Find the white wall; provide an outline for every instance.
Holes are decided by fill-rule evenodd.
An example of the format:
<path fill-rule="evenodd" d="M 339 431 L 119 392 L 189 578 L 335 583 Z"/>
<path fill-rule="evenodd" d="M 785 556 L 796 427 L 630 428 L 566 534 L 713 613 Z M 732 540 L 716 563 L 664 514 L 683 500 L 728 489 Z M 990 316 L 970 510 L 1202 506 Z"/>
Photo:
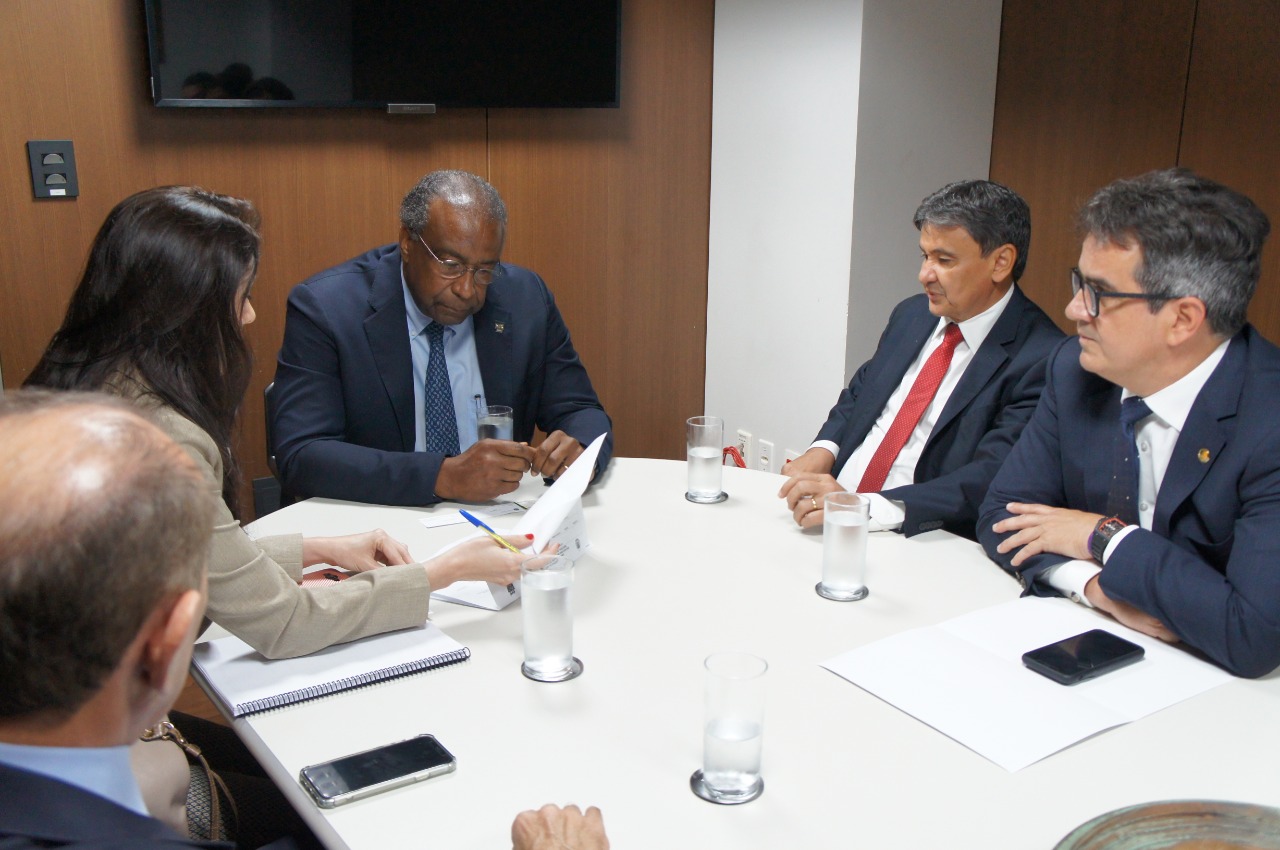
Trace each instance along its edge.
<path fill-rule="evenodd" d="M 1001 0 L 717 0 L 714 50 L 706 394 L 706 412 L 725 417 L 728 444 L 739 427 L 775 444 L 779 466 L 784 450 L 805 450 L 855 368 L 872 353 L 891 306 L 919 289 L 917 234 L 910 219 L 921 197 L 951 180 L 988 176 Z"/>

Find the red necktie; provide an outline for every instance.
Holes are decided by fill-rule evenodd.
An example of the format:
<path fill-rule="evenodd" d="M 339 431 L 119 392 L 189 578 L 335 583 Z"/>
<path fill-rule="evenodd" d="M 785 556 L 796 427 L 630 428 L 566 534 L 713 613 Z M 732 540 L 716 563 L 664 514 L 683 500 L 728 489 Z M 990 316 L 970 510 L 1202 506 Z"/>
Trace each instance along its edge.
<path fill-rule="evenodd" d="M 895 460 L 915 428 L 924 412 L 932 401 L 949 368 L 955 348 L 963 338 L 957 324 L 953 322 L 947 325 L 942 342 L 929 357 L 918 375 L 898 413 L 872 458 L 857 488 L 857 492 L 880 492 Z"/>

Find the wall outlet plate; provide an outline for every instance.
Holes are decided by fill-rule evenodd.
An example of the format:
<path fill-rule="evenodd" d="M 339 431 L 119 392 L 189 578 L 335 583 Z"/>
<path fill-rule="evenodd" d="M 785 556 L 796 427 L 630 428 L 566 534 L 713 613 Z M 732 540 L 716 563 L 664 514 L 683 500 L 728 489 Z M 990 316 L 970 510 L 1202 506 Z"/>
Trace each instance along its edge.
<path fill-rule="evenodd" d="M 30 164 L 33 194 L 36 199 L 78 197 L 79 191 L 73 144 L 71 140 L 33 140 L 26 143 Z"/>

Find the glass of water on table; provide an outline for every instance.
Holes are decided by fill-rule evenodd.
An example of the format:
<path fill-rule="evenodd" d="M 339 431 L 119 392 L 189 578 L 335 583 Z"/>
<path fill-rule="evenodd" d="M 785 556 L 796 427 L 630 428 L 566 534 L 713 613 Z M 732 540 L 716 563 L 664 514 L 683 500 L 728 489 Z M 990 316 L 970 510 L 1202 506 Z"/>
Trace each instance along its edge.
<path fill-rule="evenodd" d="M 541 682 L 561 682 L 576 678 L 583 670 L 582 662 L 573 656 L 573 629 L 571 595 L 574 564 L 568 557 L 540 554 L 521 563 L 524 662 L 520 670 L 526 678 Z"/>
<path fill-rule="evenodd" d="M 756 799 L 763 792 L 764 784 L 761 776 L 766 660 L 747 653 L 727 652 L 710 655 L 705 660 L 704 766 L 690 777 L 690 787 L 696 795 L 710 802 L 726 805 L 740 804 Z"/>
<path fill-rule="evenodd" d="M 696 416 L 688 419 L 686 425 L 687 460 L 688 474 L 686 497 L 689 501 L 697 503 L 717 503 L 727 499 L 727 495 L 722 489 L 722 450 L 724 434 L 724 424 L 722 419 L 712 416 Z"/>
<path fill-rule="evenodd" d="M 824 496 L 822 580 L 814 587 L 819 596 L 836 601 L 856 601 L 865 598 L 869 592 L 865 584 L 867 539 L 869 528 L 869 501 L 865 496 L 850 492 L 833 492 Z"/>

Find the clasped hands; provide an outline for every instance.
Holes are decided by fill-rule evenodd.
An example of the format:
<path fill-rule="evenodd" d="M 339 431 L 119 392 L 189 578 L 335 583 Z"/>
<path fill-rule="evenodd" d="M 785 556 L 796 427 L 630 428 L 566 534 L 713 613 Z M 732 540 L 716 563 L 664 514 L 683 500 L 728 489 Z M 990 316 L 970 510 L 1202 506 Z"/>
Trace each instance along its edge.
<path fill-rule="evenodd" d="M 827 493 L 845 490 L 830 473 L 835 459 L 832 453 L 821 447 L 810 449 L 798 458 L 783 467 L 782 474 L 789 477 L 778 492 L 778 497 L 785 499 L 797 524 L 803 528 L 820 527 L 824 519 L 823 498 Z"/>
<path fill-rule="evenodd" d="M 525 472 L 551 477 L 561 475 L 584 450 L 580 442 L 558 429 L 550 434 L 536 447 L 520 442 L 491 439 L 480 440 L 459 455 L 445 459 L 441 465 L 435 487 L 435 494 L 443 499 L 473 502 L 487 501 L 516 490 Z"/>
<path fill-rule="evenodd" d="M 1009 503 L 1005 508 L 1013 515 L 995 523 L 991 529 L 998 533 L 1014 532 L 997 546 L 997 551 L 1004 554 L 1017 550 L 1010 563 L 1015 568 L 1033 556 L 1044 553 L 1055 554 L 1078 560 L 1093 560 L 1088 548 L 1089 538 L 1103 515 L 1039 504 Z M 1135 607 L 1108 596 L 1100 586 L 1099 578 L 1096 574 L 1085 586 L 1085 596 L 1090 604 L 1132 629 L 1170 643 L 1177 643 L 1179 638 L 1158 619 Z"/>

